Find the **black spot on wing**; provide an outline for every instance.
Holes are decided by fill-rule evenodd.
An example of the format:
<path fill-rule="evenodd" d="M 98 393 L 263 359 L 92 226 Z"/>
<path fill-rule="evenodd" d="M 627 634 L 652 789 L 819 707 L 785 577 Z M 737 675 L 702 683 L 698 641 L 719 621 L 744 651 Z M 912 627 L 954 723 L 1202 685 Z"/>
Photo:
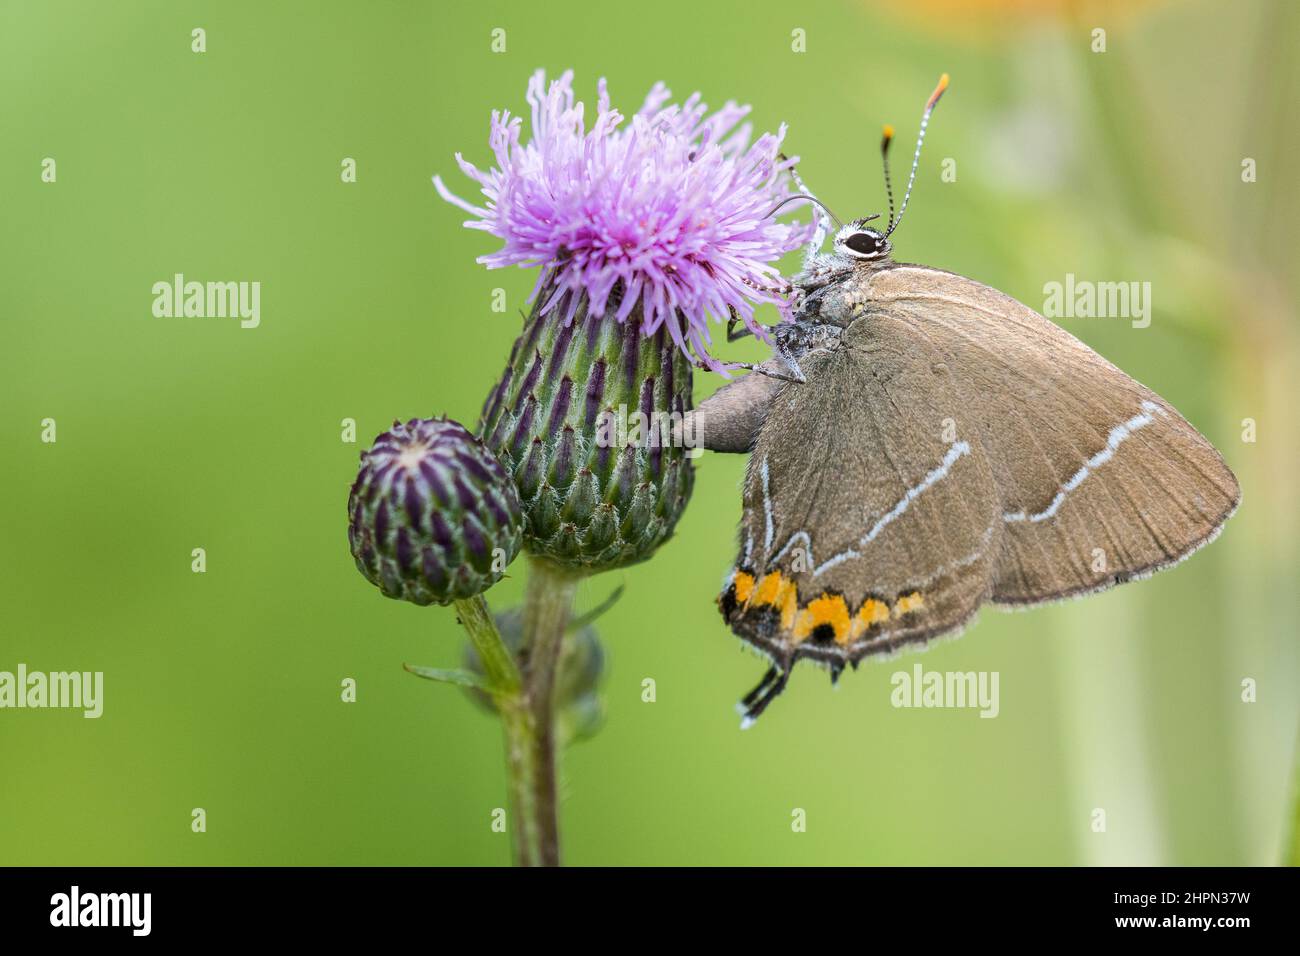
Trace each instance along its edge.
<path fill-rule="evenodd" d="M 833 643 L 835 639 L 835 631 L 832 625 L 824 623 L 817 626 L 813 629 L 810 635 L 810 640 L 816 644 L 824 644 Z"/>

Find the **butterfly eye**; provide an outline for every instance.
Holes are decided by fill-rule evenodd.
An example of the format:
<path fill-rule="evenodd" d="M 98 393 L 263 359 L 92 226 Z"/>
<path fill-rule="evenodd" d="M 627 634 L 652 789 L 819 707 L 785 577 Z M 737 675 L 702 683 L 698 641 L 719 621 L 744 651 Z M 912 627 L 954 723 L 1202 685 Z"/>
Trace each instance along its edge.
<path fill-rule="evenodd" d="M 863 255 L 870 255 L 878 253 L 881 247 L 881 241 L 880 236 L 865 232 L 859 232 L 850 236 L 844 241 L 844 245 L 850 250 Z"/>

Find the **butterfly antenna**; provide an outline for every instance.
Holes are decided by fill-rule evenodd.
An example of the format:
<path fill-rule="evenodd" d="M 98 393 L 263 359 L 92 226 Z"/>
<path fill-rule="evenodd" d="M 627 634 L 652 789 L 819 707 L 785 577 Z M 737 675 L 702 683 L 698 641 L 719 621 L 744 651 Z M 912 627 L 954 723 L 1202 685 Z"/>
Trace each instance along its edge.
<path fill-rule="evenodd" d="M 888 229 L 892 231 L 895 209 L 889 166 L 889 148 L 893 138 L 894 132 L 893 126 L 886 124 L 883 128 L 881 147 L 882 162 L 889 209 Z"/>
<path fill-rule="evenodd" d="M 805 246 L 804 255 L 804 264 L 806 269 L 814 257 L 819 253 L 828 233 L 828 219 L 834 222 L 837 229 L 842 228 L 842 223 L 829 209 L 814 196 L 805 184 L 794 164 L 789 164 L 788 171 L 796 187 L 805 198 L 816 204 L 818 210 L 814 212 L 813 232 Z M 783 163 L 789 162 L 783 154 L 778 154 Z M 823 210 L 826 215 L 822 215 Z"/>
<path fill-rule="evenodd" d="M 826 213 L 831 220 L 835 222 L 837 228 L 842 227 L 842 223 L 826 205 L 814 196 L 805 193 L 788 196 L 781 201 L 766 214 L 763 218 L 769 218 L 787 204 L 797 201 L 807 201 L 813 203 Z"/>
<path fill-rule="evenodd" d="M 921 120 L 919 133 L 908 182 L 897 218 L 893 221 L 885 235 L 890 235 L 899 225 L 905 212 L 912 191 L 919 162 L 919 158 L 929 119 L 939 100 L 949 84 L 949 75 L 945 72 L 941 77 L 935 89 L 928 100 Z"/>

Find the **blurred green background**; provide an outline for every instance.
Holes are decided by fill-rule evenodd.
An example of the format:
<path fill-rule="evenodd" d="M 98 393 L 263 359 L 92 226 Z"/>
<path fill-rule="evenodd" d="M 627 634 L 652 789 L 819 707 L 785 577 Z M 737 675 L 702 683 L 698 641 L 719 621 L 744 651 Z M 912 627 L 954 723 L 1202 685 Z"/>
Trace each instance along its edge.
<path fill-rule="evenodd" d="M 881 123 L 895 123 L 904 164 L 925 97 L 945 69 L 953 83 L 935 117 L 897 257 L 964 273 L 1042 309 L 1043 284 L 1066 277 L 1153 283 L 1154 316 L 1146 330 L 1112 318 L 1060 323 L 1172 402 L 1221 449 L 1242 482 L 1245 502 L 1218 542 L 1172 572 L 1080 601 L 1009 616 L 989 609 L 963 638 L 849 673 L 836 693 L 808 666 L 756 729 L 740 734 L 732 705 L 764 669 L 722 625 L 713 600 L 735 553 L 743 458 L 706 455 L 679 534 L 647 564 L 587 581 L 580 609 L 625 583 L 628 594 L 600 623 L 610 659 L 605 730 L 567 753 L 562 772 L 564 848 L 570 864 L 1264 864 L 1278 861 L 1287 835 L 1300 669 L 1296 638 L 1297 284 L 1297 3 L 912 2 L 904 15 L 867 2 L 583 4 L 57 2 L 0 4 L 0 502 L 0 670 L 104 670 L 105 714 L 97 721 L 69 711 L 0 711 L 0 864 L 505 864 L 509 838 L 489 826 L 505 795 L 499 728 L 455 691 L 405 675 L 401 662 L 455 666 L 461 639 L 451 611 L 386 601 L 356 573 L 345 543 L 345 500 L 360 448 L 395 418 L 445 412 L 472 425 L 517 331 L 532 272 L 486 272 L 473 258 L 495 246 L 433 192 L 434 172 L 471 197 L 452 152 L 486 166 L 489 110 L 523 111 L 527 75 L 572 67 L 589 102 L 601 75 L 627 112 L 659 78 L 677 94 L 752 103 L 759 130 L 786 123 L 806 181 L 843 217 L 883 208 L 877 149 Z M 153 318 L 151 285 L 179 271 L 191 278 L 262 282 L 261 327 L 243 331 L 234 320 Z M 890 674 L 919 662 L 928 669 L 1000 671 L 1001 715 L 890 707 Z M 523 565 L 488 597 L 503 608 L 520 597 Z M 752 361 L 762 349 L 745 342 L 719 353 Z M 340 441 L 341 419 L 358 421 L 358 445 Z M 190 832 L 193 807 L 207 810 L 207 833 Z M 490 311 L 495 287 L 506 288 L 510 312 Z M 357 183 L 339 181 L 344 157 L 357 160 Z M 57 444 L 39 440 L 45 417 L 57 419 Z M 207 53 L 190 52 L 193 28 L 206 29 Z M 195 547 L 207 549 L 207 573 L 190 572 Z M 57 160 L 57 183 L 40 181 L 44 158 Z M 1092 832 L 1092 809 L 1107 810 L 1107 833 Z M 339 700 L 346 677 L 359 685 L 355 704 Z M 807 832 L 791 832 L 792 809 L 806 810 Z M 1241 181 L 1245 157 L 1257 160 L 1258 182 Z M 645 677 L 657 681 L 657 702 L 640 701 Z M 1257 681 L 1258 701 L 1241 702 L 1244 678 Z M 956 182 L 940 181 L 943 159 L 956 160 Z M 1106 53 L 1092 53 L 1094 28 L 1106 29 Z M 490 51 L 496 27 L 506 29 L 506 53 Z M 1244 418 L 1257 422 L 1258 441 L 1242 442 Z M 806 53 L 791 51 L 793 30 L 806 30 Z M 699 375 L 697 401 L 719 382 Z"/>

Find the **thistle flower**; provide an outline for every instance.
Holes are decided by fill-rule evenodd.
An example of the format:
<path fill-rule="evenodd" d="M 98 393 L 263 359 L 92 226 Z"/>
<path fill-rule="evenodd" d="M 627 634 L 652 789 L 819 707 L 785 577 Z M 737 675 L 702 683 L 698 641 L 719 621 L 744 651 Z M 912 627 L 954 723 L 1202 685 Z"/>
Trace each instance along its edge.
<path fill-rule="evenodd" d="M 478 431 L 516 479 L 528 524 L 526 543 L 531 553 L 568 568 L 595 571 L 643 561 L 670 535 L 688 500 L 693 480 L 688 451 L 666 436 L 691 407 L 692 367 L 722 371 L 725 367 L 708 354 L 709 322 L 737 317 L 759 336 L 767 335 L 754 318 L 754 306 L 769 302 L 787 313 L 775 260 L 805 242 L 813 227 L 777 221 L 770 213 L 791 192 L 790 161 L 778 154 L 785 128 L 752 141 L 745 108 L 729 103 L 711 117 L 697 93 L 680 105 L 666 105 L 670 92 L 658 83 L 628 124 L 612 106 L 603 80 L 598 86 L 597 116 L 589 131 L 568 72 L 548 87 L 540 70 L 528 84 L 532 138 L 523 142 L 519 117 L 493 112 L 490 141 L 497 166 L 483 173 L 456 154 L 461 169 L 482 188 L 484 207 L 456 198 L 436 176 L 438 193 L 476 218 L 464 224 L 503 239 L 503 248 L 478 259 L 490 268 L 540 265 L 532 308 L 504 374 L 486 402 Z"/>
<path fill-rule="evenodd" d="M 783 283 L 774 262 L 810 238 L 812 226 L 780 222 L 769 214 L 790 192 L 793 161 L 778 154 L 786 127 L 750 142 L 751 128 L 741 122 L 751 108 L 730 102 L 710 117 L 697 92 L 680 105 L 665 105 L 671 94 L 662 83 L 656 84 L 628 125 L 611 105 L 604 79 L 598 82 L 597 118 L 586 131 L 583 103 L 575 103 L 570 70 L 547 88 L 543 71 L 537 71 L 528 84 L 532 139 L 521 143 L 521 118 L 493 111 L 490 141 L 498 166 L 484 173 L 456 153 L 461 170 L 479 184 L 487 205 L 480 208 L 453 195 L 436 175 L 433 180 L 441 196 L 476 217 L 464 225 L 483 230 L 505 241 L 502 249 L 478 258 L 491 269 L 512 265 L 543 267 L 533 293 L 542 314 L 558 313 L 571 322 L 582 307 L 590 314 L 624 323 L 640 306 L 639 327 L 648 336 L 663 328 L 678 346 L 691 351 L 713 370 L 722 367 L 707 354 L 709 316 L 719 322 L 737 314 L 753 332 L 764 334 L 752 317 L 755 303 L 770 302 L 788 316 L 786 303 L 775 289 Z"/>
<path fill-rule="evenodd" d="M 388 597 L 404 599 L 418 605 L 441 604 L 475 596 L 497 582 L 522 546 L 523 518 L 517 491 L 505 470 L 483 443 L 457 422 L 444 418 L 393 423 L 392 429 L 378 436 L 370 449 L 362 453 L 360 469 L 349 498 L 349 545 L 359 571 Z"/>

